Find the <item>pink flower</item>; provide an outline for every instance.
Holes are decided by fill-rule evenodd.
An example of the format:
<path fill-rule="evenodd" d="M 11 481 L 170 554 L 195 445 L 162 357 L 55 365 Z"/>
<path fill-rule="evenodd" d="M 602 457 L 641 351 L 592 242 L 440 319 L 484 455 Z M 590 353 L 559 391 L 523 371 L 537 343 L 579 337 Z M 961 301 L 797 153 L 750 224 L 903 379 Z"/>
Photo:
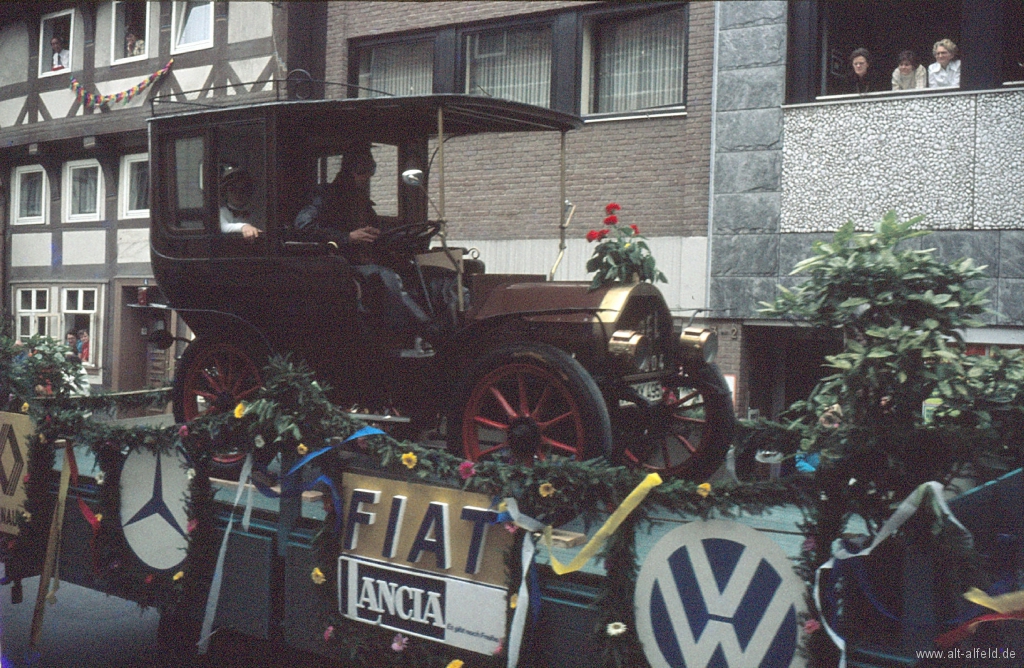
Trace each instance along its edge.
<path fill-rule="evenodd" d="M 511 534 L 515 534 L 518 528 L 515 524 L 507 521 L 504 525 L 505 529 Z"/>
<path fill-rule="evenodd" d="M 630 224 L 629 226 L 632 230 L 634 234 L 635 235 L 639 235 L 640 233 L 638 226 L 635 224 Z"/>
<path fill-rule="evenodd" d="M 408 638 L 399 633 L 394 636 L 393 641 L 391 645 L 391 649 L 396 652 L 402 652 L 406 647 L 408 642 Z"/>
<path fill-rule="evenodd" d="M 621 206 L 613 201 L 612 203 L 607 204 L 605 208 L 606 214 L 610 215 L 617 211 L 621 210 Z"/>
<path fill-rule="evenodd" d="M 609 215 L 602 221 L 606 225 L 615 225 L 620 221 L 616 215 Z"/>
<path fill-rule="evenodd" d="M 197 520 L 194 518 L 188 521 L 186 528 L 186 533 L 190 534 L 194 531 L 198 524 Z"/>
<path fill-rule="evenodd" d="M 809 537 L 801 544 L 801 551 L 808 552 L 815 551 L 817 547 L 816 540 L 814 537 Z"/>
<path fill-rule="evenodd" d="M 464 480 L 466 480 L 476 474 L 474 462 L 468 460 L 461 463 L 458 468 L 460 477 Z"/>
<path fill-rule="evenodd" d="M 804 624 L 803 629 L 806 634 L 812 634 L 823 628 L 818 620 L 812 618 L 807 620 Z"/>
<path fill-rule="evenodd" d="M 185 423 L 179 427 L 178 432 L 178 436 L 183 439 L 188 437 L 189 432 L 188 427 Z"/>
<path fill-rule="evenodd" d="M 325 641 L 329 641 L 333 636 L 335 630 L 333 625 L 326 626 L 323 636 Z"/>
<path fill-rule="evenodd" d="M 503 651 L 503 641 L 499 641 L 499 643 L 497 647 L 492 654 L 496 656 L 501 654 Z"/>
<path fill-rule="evenodd" d="M 150 584 L 152 583 L 154 579 L 154 575 L 152 574 L 148 574 L 144 580 L 145 584 Z"/>

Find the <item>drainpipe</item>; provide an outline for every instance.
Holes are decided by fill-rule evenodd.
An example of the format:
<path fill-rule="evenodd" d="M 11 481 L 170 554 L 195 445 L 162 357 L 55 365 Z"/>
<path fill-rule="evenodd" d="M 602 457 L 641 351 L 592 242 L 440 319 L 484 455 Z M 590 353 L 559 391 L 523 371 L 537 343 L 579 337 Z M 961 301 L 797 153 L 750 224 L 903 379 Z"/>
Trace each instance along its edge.
<path fill-rule="evenodd" d="M 706 275 L 704 309 L 711 309 L 711 281 L 714 223 L 715 199 L 715 185 L 717 110 L 717 90 L 721 2 L 716 0 L 715 6 L 713 57 L 712 69 L 711 118 L 709 167 L 709 194 L 706 257 Z"/>

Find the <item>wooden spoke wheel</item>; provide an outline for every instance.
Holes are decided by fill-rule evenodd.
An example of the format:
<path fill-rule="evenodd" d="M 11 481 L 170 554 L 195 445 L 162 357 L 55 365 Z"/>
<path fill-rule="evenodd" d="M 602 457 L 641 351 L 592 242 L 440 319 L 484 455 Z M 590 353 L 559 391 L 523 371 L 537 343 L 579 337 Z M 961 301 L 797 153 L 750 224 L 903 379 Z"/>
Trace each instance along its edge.
<path fill-rule="evenodd" d="M 187 422 L 202 416 L 233 411 L 239 402 L 254 398 L 263 383 L 259 367 L 253 354 L 245 348 L 230 342 L 197 340 L 190 344 L 182 357 L 174 388 L 174 410 L 176 421 Z M 230 469 L 237 468 L 244 458 L 244 452 L 231 444 L 232 434 L 225 434 L 224 442 L 210 445 L 213 449 L 212 460 L 215 467 Z"/>
<path fill-rule="evenodd" d="M 603 397 L 590 375 L 576 360 L 562 350 L 540 343 L 523 343 L 502 347 L 484 356 L 470 373 L 460 392 L 460 398 L 449 418 L 449 446 L 472 462 L 491 457 L 522 463 L 557 455 L 583 460 L 609 452 L 611 443 L 610 421 Z"/>

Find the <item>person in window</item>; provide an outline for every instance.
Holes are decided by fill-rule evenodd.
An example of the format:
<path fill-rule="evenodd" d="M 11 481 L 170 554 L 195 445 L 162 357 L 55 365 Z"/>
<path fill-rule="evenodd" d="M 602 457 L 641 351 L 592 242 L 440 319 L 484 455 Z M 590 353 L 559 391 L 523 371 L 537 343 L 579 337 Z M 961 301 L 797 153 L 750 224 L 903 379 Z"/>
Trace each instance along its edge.
<path fill-rule="evenodd" d="M 919 64 L 915 52 L 911 50 L 903 50 L 898 57 L 899 66 L 892 72 L 892 91 L 900 91 L 926 88 L 927 83 L 927 72 L 924 66 Z"/>
<path fill-rule="evenodd" d="M 433 351 L 421 344 L 423 339 L 434 342 L 438 340 L 439 328 L 405 290 L 401 277 L 393 269 L 382 264 L 386 260 L 378 256 L 373 244 L 381 233 L 381 222 L 374 210 L 369 190 L 370 180 L 376 170 L 376 164 L 367 145 L 345 153 L 339 173 L 329 185 L 317 187 L 309 205 L 300 210 L 294 225 L 305 240 L 331 243 L 339 247 L 361 277 L 364 290 L 359 308 L 388 330 L 398 334 L 400 338 L 416 336 L 416 346 L 401 354 L 408 356 L 430 355 Z"/>
<path fill-rule="evenodd" d="M 953 87 L 959 87 L 960 81 L 960 63 L 957 45 L 949 39 L 941 39 L 933 45 L 933 55 L 936 61 L 928 67 L 928 88 Z"/>
<path fill-rule="evenodd" d="M 871 68 L 871 57 L 869 51 L 864 48 L 858 48 L 853 51 L 850 56 L 851 71 L 848 76 L 847 88 L 845 92 L 861 94 L 878 90 L 875 73 Z"/>
<path fill-rule="evenodd" d="M 79 358 L 78 352 L 79 348 L 79 343 L 76 331 L 72 330 L 67 332 L 66 337 L 66 344 L 70 349 L 71 352 L 67 354 L 77 359 Z"/>
<path fill-rule="evenodd" d="M 220 180 L 220 229 L 223 234 L 240 233 L 245 240 L 254 241 L 261 234 L 260 229 L 250 223 L 252 197 L 255 191 L 255 182 L 246 170 L 227 166 Z"/>
<path fill-rule="evenodd" d="M 125 37 L 126 41 L 125 53 L 125 57 L 139 56 L 145 54 L 145 40 L 137 39 L 134 32 L 128 32 Z"/>
<path fill-rule="evenodd" d="M 64 48 L 62 40 L 58 37 L 54 36 L 50 41 L 52 52 L 52 70 L 55 71 L 68 68 L 70 64 L 70 53 L 68 49 Z"/>
<path fill-rule="evenodd" d="M 90 358 L 90 343 L 89 334 L 87 329 L 80 329 L 78 332 L 78 355 L 82 362 L 88 362 Z"/>

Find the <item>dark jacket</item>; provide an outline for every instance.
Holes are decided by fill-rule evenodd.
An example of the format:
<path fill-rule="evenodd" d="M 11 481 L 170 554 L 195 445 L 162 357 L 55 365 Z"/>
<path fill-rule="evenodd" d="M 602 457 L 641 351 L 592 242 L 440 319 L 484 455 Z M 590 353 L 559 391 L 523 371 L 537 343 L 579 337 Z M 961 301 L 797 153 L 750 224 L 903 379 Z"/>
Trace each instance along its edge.
<path fill-rule="evenodd" d="M 350 182 L 339 178 L 330 184 L 317 186 L 314 190 L 309 202 L 297 215 L 294 226 L 299 232 L 299 238 L 303 240 L 324 242 L 333 241 L 339 245 L 349 245 L 349 233 L 366 226 L 380 227 L 380 220 L 374 210 L 374 204 L 366 192 L 357 188 Z"/>

